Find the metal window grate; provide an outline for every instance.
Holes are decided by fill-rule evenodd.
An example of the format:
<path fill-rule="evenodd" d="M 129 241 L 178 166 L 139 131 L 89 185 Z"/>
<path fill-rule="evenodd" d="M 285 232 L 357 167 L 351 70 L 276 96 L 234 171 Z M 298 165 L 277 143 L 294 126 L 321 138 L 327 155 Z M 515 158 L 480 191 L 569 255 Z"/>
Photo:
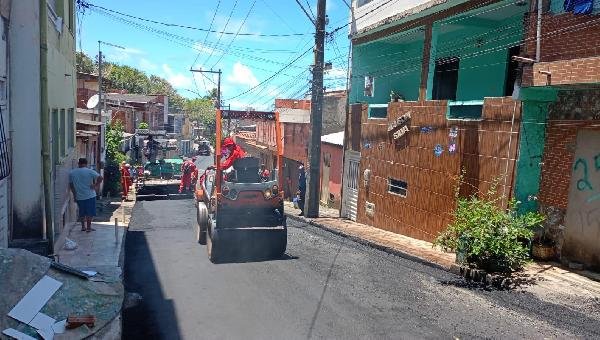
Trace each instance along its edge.
<path fill-rule="evenodd" d="M 406 197 L 407 193 L 407 186 L 408 186 L 407 182 L 401 180 L 390 178 L 388 178 L 388 192 L 394 194 L 398 195 L 402 197 Z"/>
<path fill-rule="evenodd" d="M 9 152 L 8 141 L 6 137 L 4 124 L 3 119 L 3 113 L 0 107 L 0 179 L 3 179 L 9 176 L 10 172 L 10 157 Z"/>

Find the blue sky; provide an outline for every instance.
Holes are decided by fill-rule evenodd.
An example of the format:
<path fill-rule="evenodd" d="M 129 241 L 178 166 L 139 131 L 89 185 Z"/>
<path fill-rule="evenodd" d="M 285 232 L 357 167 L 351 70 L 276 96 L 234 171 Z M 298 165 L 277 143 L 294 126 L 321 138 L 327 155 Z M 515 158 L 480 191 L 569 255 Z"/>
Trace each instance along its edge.
<path fill-rule="evenodd" d="M 213 30 L 220 31 L 248 33 L 253 35 L 223 35 L 195 30 L 160 25 L 121 16 L 95 8 L 89 9 L 79 16 L 80 31 L 77 40 L 77 48 L 92 56 L 98 55 L 98 40 L 122 46 L 125 50 L 107 46 L 101 48 L 107 60 L 140 68 L 145 72 L 166 78 L 182 95 L 191 98 L 196 97 L 198 92 L 203 94 L 215 86 L 216 76 L 209 79 L 189 71 L 190 67 L 222 70 L 222 96 L 225 106 L 229 104 L 234 108 L 244 108 L 250 106 L 260 109 L 270 108 L 274 98 L 300 98 L 308 88 L 309 66 L 314 61 L 311 50 L 267 83 L 242 96 L 238 95 L 265 80 L 314 45 L 314 27 L 295 0 L 238 0 L 221 0 L 215 16 L 218 0 L 174 0 L 169 2 L 162 0 L 87 0 L 91 4 L 127 14 L 152 20 L 208 29 L 214 16 Z M 332 61 L 333 68 L 326 76 L 326 85 L 329 89 L 344 88 L 349 44 L 347 37 L 348 29 L 342 29 L 326 43 L 325 61 Z M 327 13 L 329 17 L 328 31 L 347 23 L 349 10 L 343 0 L 327 0 Z M 316 10 L 316 0 L 299 0 L 308 9 L 309 4 L 314 14 Z M 277 37 L 258 36 L 254 34 L 305 34 L 300 36 Z"/>

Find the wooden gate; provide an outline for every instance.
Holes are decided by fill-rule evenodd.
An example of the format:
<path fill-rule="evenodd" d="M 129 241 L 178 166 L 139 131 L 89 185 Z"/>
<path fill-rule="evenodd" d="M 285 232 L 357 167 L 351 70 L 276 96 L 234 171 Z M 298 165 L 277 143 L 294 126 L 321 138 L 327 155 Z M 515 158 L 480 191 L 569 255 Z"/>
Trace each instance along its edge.
<path fill-rule="evenodd" d="M 342 216 L 350 219 L 356 221 L 357 216 L 358 194 L 358 187 L 360 163 L 360 153 L 356 151 L 348 150 L 347 149 L 345 157 L 343 185 L 344 185 L 342 203 Z"/>

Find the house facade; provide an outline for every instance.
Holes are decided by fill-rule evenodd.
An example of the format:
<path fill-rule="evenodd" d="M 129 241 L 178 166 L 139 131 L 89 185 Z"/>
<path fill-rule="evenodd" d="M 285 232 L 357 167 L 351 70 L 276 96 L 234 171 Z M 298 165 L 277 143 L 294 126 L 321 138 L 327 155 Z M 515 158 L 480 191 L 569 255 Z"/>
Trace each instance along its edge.
<path fill-rule="evenodd" d="M 527 2 L 503 1 L 441 1 L 395 2 L 389 5 L 384 1 L 356 1 L 353 6 L 351 84 L 346 132 L 342 214 L 365 224 L 431 242 L 451 221 L 456 202 L 456 191 L 462 196 L 487 192 L 493 187 L 500 206 L 506 206 L 512 196 L 521 114 L 521 102 L 512 98 L 518 85 L 519 64 L 512 62 L 512 57 L 522 55 L 521 43 L 526 34 L 529 6 Z"/>
<path fill-rule="evenodd" d="M 547 215 L 548 228 L 558 251 L 559 258 L 564 262 L 577 262 L 596 269 L 600 268 L 600 237 L 598 233 L 600 225 L 600 48 L 600 31 L 597 22 L 600 17 L 600 1 L 582 2 L 583 6 L 578 8 L 564 8 L 564 1 L 545 1 L 540 18 L 540 35 L 537 29 L 537 23 L 530 22 L 527 27 L 526 54 L 531 60 L 523 65 L 523 88 L 520 96 L 523 107 L 523 121 L 519 146 L 520 154 L 515 181 L 515 196 L 522 203 L 522 211 L 540 211 Z"/>
<path fill-rule="evenodd" d="M 75 60 L 75 1 L 49 1 L 25 0 L 12 1 L 8 37 L 9 47 L 10 71 L 20 77 L 10 77 L 10 95 L 11 109 L 10 122 L 12 131 L 11 138 L 12 172 L 11 181 L 11 223 L 9 237 L 9 246 L 28 248 L 39 253 L 52 252 L 54 240 L 68 223 L 75 221 L 75 206 L 69 190 L 68 173 L 76 165 L 75 138 L 76 83 Z"/>

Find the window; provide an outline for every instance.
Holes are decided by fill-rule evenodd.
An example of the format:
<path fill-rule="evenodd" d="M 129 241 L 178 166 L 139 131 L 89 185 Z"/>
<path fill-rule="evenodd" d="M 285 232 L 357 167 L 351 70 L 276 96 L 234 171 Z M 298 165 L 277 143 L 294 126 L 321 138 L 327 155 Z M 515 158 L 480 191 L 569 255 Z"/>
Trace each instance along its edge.
<path fill-rule="evenodd" d="M 59 139 L 60 141 L 59 134 L 60 129 L 59 126 L 59 113 L 58 109 L 52 109 L 52 153 L 53 163 L 56 164 L 58 163 L 60 158 L 59 155 Z"/>
<path fill-rule="evenodd" d="M 368 118 L 378 118 L 383 119 L 387 118 L 387 104 L 370 104 L 368 110 Z"/>
<path fill-rule="evenodd" d="M 68 110 L 67 125 L 67 138 L 68 144 L 67 144 L 69 148 L 74 148 L 75 146 L 75 132 L 74 109 L 72 108 Z"/>
<path fill-rule="evenodd" d="M 357 7 L 360 7 L 366 4 L 371 2 L 373 0 L 357 0 Z"/>
<path fill-rule="evenodd" d="M 368 75 L 363 79 L 365 79 L 364 90 L 364 96 L 369 97 L 373 97 L 374 95 L 374 77 L 372 76 L 368 76 Z"/>
<path fill-rule="evenodd" d="M 66 146 L 65 119 L 65 109 L 60 109 L 60 114 L 58 123 L 59 129 L 58 133 L 59 143 L 59 153 L 60 157 L 64 157 L 66 154 Z"/>
<path fill-rule="evenodd" d="M 406 197 L 407 195 L 407 182 L 400 180 L 392 178 L 388 178 L 388 192 L 402 197 Z"/>
<path fill-rule="evenodd" d="M 482 115 L 483 105 L 483 100 L 474 100 L 470 101 L 448 101 L 448 108 L 447 117 L 450 119 L 481 119 Z"/>
<path fill-rule="evenodd" d="M 513 46 L 508 51 L 508 60 L 506 80 L 505 87 L 505 96 L 512 96 L 513 94 L 515 83 L 518 78 L 519 74 L 519 63 L 511 58 L 514 56 L 519 56 L 521 50 L 520 46 Z"/>
<path fill-rule="evenodd" d="M 443 58 L 436 60 L 433 83 L 432 95 L 432 99 L 437 100 L 456 100 L 459 64 L 459 58 L 455 57 L 450 57 L 448 58 Z"/>

